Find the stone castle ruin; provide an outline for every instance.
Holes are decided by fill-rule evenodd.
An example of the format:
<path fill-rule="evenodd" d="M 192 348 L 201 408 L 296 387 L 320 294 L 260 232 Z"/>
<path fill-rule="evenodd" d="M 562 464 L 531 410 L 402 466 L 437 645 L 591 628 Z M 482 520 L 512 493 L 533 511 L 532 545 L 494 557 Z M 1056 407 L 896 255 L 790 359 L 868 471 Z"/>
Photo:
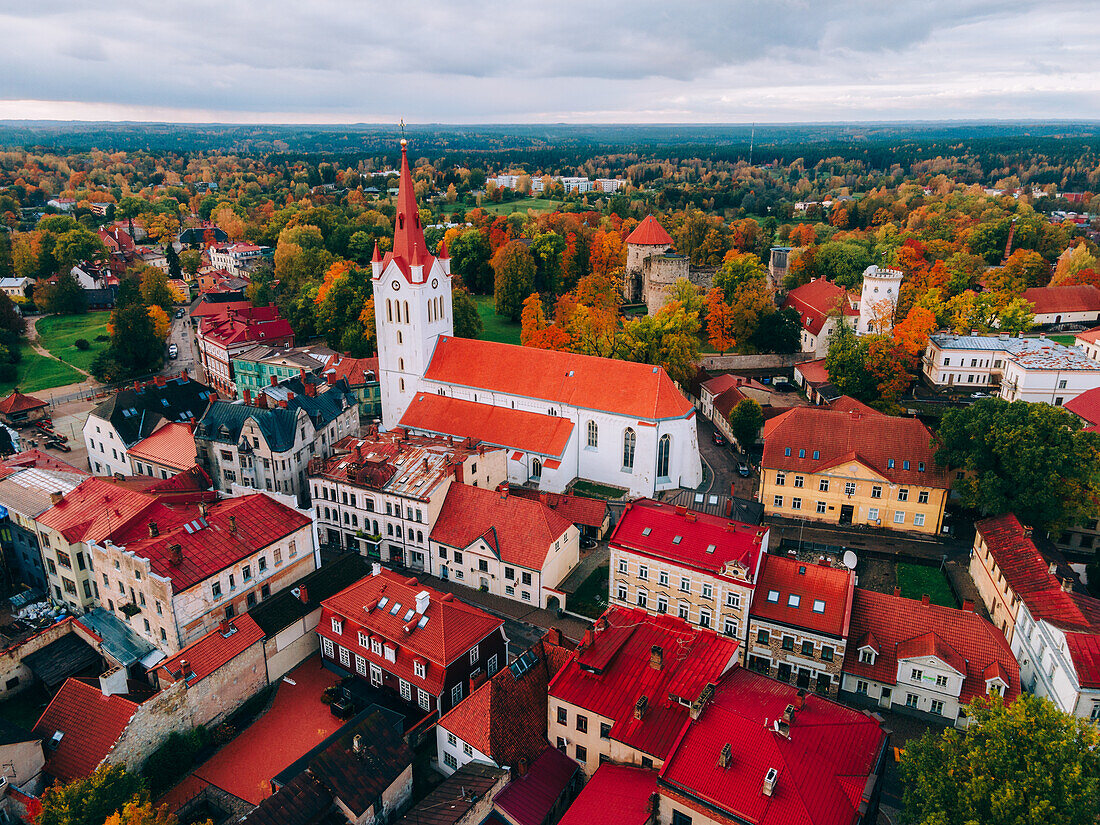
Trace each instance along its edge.
<path fill-rule="evenodd" d="M 716 267 L 700 268 L 691 267 L 688 257 L 675 252 L 672 239 L 656 219 L 651 214 L 643 220 L 627 239 L 627 256 L 623 279 L 623 298 L 626 303 L 646 303 L 648 314 L 653 315 L 669 302 L 672 286 L 681 278 L 687 279 L 705 292 L 711 288 Z"/>

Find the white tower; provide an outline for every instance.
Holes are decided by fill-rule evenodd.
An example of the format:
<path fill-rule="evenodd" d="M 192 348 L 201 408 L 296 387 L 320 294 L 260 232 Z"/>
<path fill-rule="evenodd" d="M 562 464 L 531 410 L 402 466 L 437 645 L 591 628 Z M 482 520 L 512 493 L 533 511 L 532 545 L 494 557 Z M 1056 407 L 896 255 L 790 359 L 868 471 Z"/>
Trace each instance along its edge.
<path fill-rule="evenodd" d="M 453 335 L 452 297 L 449 256 L 445 244 L 441 244 L 438 255 L 433 257 L 427 251 L 407 158 L 407 142 L 402 138 L 401 174 L 395 222 L 393 249 L 383 257 L 376 246 L 372 262 L 373 290 L 384 430 L 398 426 L 426 371 L 439 337 Z"/>
<path fill-rule="evenodd" d="M 901 271 L 889 269 L 881 269 L 875 265 L 867 267 L 863 274 L 863 283 L 860 302 L 860 312 L 857 329 L 857 334 L 888 333 L 892 328 L 903 276 Z"/>

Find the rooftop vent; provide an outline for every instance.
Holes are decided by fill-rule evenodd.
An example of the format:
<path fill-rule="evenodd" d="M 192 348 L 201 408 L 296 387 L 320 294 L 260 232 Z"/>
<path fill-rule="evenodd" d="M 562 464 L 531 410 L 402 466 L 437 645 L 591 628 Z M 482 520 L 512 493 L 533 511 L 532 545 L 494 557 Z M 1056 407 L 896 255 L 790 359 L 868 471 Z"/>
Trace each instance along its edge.
<path fill-rule="evenodd" d="M 726 742 L 722 748 L 718 760 L 718 766 L 722 768 L 728 768 L 731 762 L 732 754 L 732 748 L 731 743 Z"/>

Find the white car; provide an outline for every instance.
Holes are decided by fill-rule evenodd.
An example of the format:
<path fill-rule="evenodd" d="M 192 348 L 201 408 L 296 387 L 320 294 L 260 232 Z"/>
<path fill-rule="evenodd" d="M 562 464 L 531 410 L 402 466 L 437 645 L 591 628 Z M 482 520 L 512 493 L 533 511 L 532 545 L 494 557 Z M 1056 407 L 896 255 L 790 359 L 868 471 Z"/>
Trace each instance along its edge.
<path fill-rule="evenodd" d="M 168 350 L 169 357 L 172 359 L 176 359 L 178 356 L 178 346 L 174 343 L 169 345 Z"/>

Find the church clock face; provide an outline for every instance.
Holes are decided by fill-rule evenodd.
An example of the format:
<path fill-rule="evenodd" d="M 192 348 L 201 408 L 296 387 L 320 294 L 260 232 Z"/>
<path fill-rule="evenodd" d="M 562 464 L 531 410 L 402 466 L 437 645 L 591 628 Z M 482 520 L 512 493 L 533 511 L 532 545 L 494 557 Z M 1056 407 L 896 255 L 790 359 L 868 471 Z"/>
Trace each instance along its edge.
<path fill-rule="evenodd" d="M 431 287 L 434 289 L 438 288 L 438 279 L 433 278 L 432 282 L 431 283 Z"/>
<path fill-rule="evenodd" d="M 400 285 L 399 281 L 395 280 L 392 283 L 392 287 L 394 291 L 399 291 L 400 287 Z"/>

